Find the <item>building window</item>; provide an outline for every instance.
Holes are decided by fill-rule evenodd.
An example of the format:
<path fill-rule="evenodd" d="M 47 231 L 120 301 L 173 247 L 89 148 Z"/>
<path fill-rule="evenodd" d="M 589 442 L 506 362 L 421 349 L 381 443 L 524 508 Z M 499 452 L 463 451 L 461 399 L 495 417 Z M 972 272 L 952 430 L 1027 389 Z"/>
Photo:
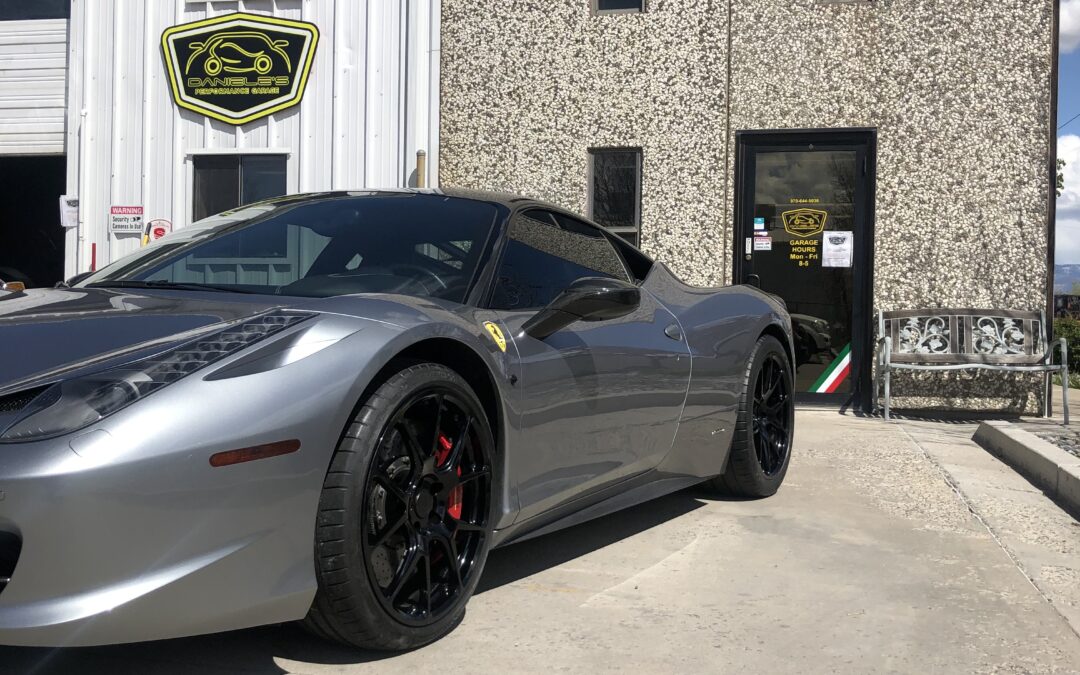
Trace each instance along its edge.
<path fill-rule="evenodd" d="M 70 18 L 71 0 L 0 0 L 0 21 L 15 20 L 62 19 Z"/>
<path fill-rule="evenodd" d="M 591 0 L 593 14 L 622 13 L 640 13 L 645 11 L 645 0 Z"/>
<path fill-rule="evenodd" d="M 642 168 L 642 153 L 641 149 L 612 148 L 612 149 L 590 149 L 589 211 L 592 220 L 637 246 L 640 238 Z"/>
<path fill-rule="evenodd" d="M 198 155 L 194 157 L 194 191 L 193 220 L 197 221 L 215 214 L 258 201 L 286 194 L 286 155 L 259 154 L 255 155 Z"/>

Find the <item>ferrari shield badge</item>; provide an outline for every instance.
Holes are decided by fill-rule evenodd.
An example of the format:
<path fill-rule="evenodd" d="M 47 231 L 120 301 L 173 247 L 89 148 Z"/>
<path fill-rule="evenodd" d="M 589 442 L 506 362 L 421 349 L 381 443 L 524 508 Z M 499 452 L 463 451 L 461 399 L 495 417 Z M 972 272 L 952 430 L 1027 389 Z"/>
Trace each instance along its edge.
<path fill-rule="evenodd" d="M 820 233 L 825 229 L 828 213 L 822 210 L 803 208 L 785 212 L 782 215 L 785 230 L 790 234 L 797 237 L 809 237 Z"/>
<path fill-rule="evenodd" d="M 506 353 L 506 341 L 502 331 L 495 323 L 489 322 L 485 322 L 483 325 L 501 351 Z"/>
<path fill-rule="evenodd" d="M 174 100 L 179 106 L 224 122 L 239 125 L 296 105 L 302 98 L 313 60 L 319 35 L 317 27 L 311 23 L 243 13 L 235 13 L 167 28 L 162 35 L 162 50 Z"/>

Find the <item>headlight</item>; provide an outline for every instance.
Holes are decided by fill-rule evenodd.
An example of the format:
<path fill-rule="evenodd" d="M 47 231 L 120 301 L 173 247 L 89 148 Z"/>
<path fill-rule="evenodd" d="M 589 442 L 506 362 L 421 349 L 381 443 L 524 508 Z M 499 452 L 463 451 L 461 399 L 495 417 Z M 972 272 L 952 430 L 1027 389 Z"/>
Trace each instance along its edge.
<path fill-rule="evenodd" d="M 160 354 L 115 368 L 54 384 L 35 397 L 0 434 L 0 443 L 52 437 L 76 431 L 92 424 L 184 377 L 312 316 L 306 313 L 271 312 L 242 322 L 206 336 L 201 337 Z"/>

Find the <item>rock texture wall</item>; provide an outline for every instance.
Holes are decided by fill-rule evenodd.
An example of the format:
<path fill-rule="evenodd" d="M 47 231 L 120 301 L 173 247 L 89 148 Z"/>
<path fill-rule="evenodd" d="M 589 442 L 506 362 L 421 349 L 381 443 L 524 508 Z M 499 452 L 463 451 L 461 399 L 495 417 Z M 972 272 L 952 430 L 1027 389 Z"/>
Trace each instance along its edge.
<path fill-rule="evenodd" d="M 541 198 L 583 214 L 586 208 L 589 147 L 628 146 L 643 148 L 643 249 L 669 262 L 691 282 L 722 282 L 728 262 L 725 172 L 727 153 L 726 61 L 728 12 L 718 2 L 707 0 L 655 0 L 646 14 L 591 16 L 589 0 L 443 0 L 442 103 L 440 181 L 442 185 L 504 190 Z"/>
<path fill-rule="evenodd" d="M 731 282 L 734 131 L 759 129 L 875 127 L 878 131 L 874 297 L 877 308 L 896 309 L 938 305 L 1042 309 L 1048 281 L 1046 239 L 1053 0 L 877 0 L 871 3 L 825 4 L 815 0 L 650 0 L 645 14 L 591 16 L 587 0 L 443 0 L 441 184 L 513 191 L 585 212 L 588 147 L 643 147 L 642 247 L 694 284 Z M 1036 408 L 1036 389 L 1029 380 L 960 376 L 910 383 L 906 391 L 924 396 L 923 405 Z M 986 398 L 969 398 L 977 388 Z"/>

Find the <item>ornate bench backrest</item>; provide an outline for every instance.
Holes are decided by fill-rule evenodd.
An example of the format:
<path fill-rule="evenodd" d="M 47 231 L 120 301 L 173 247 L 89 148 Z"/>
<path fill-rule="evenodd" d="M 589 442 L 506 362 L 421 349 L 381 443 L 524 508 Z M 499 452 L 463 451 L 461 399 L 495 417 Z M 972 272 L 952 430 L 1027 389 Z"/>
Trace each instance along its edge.
<path fill-rule="evenodd" d="M 878 312 L 879 335 L 892 337 L 890 360 L 897 363 L 948 364 L 978 363 L 1008 365 L 1030 365 L 1043 363 L 1047 346 L 1044 312 L 1034 311 L 988 310 L 974 309 L 928 309 Z"/>

